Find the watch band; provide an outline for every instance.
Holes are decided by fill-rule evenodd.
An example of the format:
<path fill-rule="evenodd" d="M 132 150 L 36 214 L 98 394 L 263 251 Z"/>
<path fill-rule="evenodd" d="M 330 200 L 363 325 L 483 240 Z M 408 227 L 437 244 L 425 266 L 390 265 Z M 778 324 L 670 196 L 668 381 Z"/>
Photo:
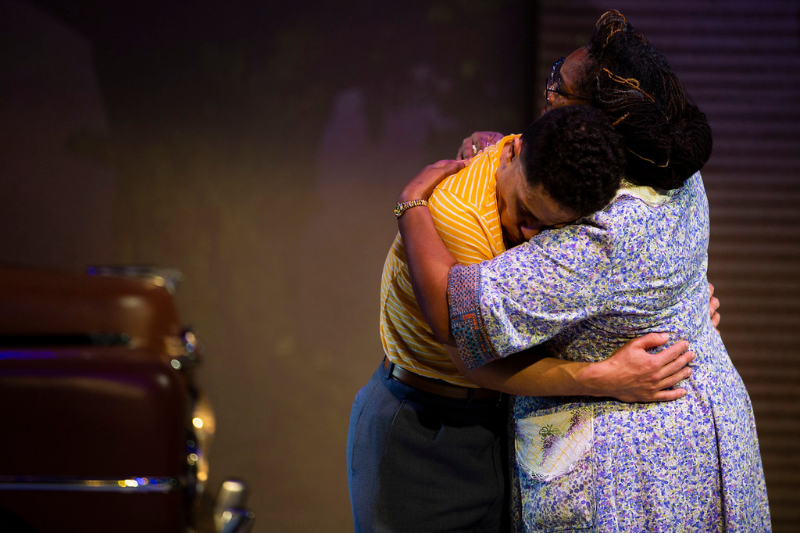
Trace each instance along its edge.
<path fill-rule="evenodd" d="M 425 206 L 428 204 L 427 200 L 419 199 L 407 202 L 403 202 L 399 203 L 395 206 L 394 211 L 395 216 L 399 219 L 403 214 L 407 210 L 413 207 L 418 206 Z"/>

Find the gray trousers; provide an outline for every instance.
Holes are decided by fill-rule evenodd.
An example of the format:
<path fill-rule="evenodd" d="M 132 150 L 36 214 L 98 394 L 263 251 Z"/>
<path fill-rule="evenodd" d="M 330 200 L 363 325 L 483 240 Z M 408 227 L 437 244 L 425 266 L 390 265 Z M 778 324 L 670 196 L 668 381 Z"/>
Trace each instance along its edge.
<path fill-rule="evenodd" d="M 357 394 L 351 413 L 347 447 L 347 466 L 350 495 L 356 532 L 434 533 L 463 531 L 478 532 L 504 532 L 509 530 L 508 509 L 506 426 L 507 422 L 507 406 L 505 401 L 490 400 L 472 401 L 450 399 L 417 390 L 393 379 L 381 365 L 364 388 Z"/>

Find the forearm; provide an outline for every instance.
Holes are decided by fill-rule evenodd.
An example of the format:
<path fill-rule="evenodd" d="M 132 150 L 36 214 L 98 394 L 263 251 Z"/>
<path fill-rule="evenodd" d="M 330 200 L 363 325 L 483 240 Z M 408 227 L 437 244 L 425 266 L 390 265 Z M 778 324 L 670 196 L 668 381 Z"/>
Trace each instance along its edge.
<path fill-rule="evenodd" d="M 577 395 L 600 396 L 610 396 L 610 392 L 603 389 L 596 379 L 597 375 L 596 368 L 590 363 L 566 361 L 554 358 L 545 357 L 533 349 L 501 359 L 471 370 L 467 369 L 453 348 L 448 348 L 451 358 L 464 376 L 474 383 L 482 387 L 519 396 L 570 396 Z"/>
<path fill-rule="evenodd" d="M 427 207 L 415 207 L 405 212 L 398 222 L 400 232 L 402 237 L 413 290 L 418 305 L 425 319 L 431 328 L 437 341 L 443 344 L 455 345 L 455 341 L 451 333 L 447 297 L 448 274 L 451 267 L 457 263 L 455 258 L 446 247 L 437 232 L 430 213 Z"/>
<path fill-rule="evenodd" d="M 666 334 L 651 333 L 628 342 L 607 359 L 593 363 L 575 362 L 546 357 L 533 350 L 511 355 L 470 370 L 466 367 L 455 349 L 446 347 L 451 359 L 461 373 L 479 386 L 521 396 L 571 396 L 576 395 L 614 398 L 627 402 L 645 402 L 674 400 L 686 395 L 686 390 L 682 388 L 672 388 L 691 375 L 692 369 L 688 365 L 694 358 L 694 353 L 687 350 L 688 342 L 680 341 L 654 355 L 648 351 L 664 344 L 670 339 Z"/>
<path fill-rule="evenodd" d="M 399 229 L 403 240 L 412 286 L 417 302 L 424 317 L 430 326 L 437 341 L 444 344 L 455 344 L 450 328 L 447 295 L 448 271 L 457 261 L 444 244 L 437 232 L 431 215 L 427 207 L 419 206 L 406 210 L 398 220 Z M 428 199 L 436 186 L 447 176 L 455 173 L 466 166 L 467 161 L 453 161 L 443 160 L 426 167 L 405 186 L 398 198 L 398 204 L 420 199 Z"/>

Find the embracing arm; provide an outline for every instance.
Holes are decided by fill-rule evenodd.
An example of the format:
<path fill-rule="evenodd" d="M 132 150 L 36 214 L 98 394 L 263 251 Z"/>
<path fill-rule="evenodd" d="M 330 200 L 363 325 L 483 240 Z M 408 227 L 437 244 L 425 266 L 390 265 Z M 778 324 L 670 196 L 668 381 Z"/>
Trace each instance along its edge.
<path fill-rule="evenodd" d="M 627 343 L 606 360 L 596 363 L 584 363 L 543 357 L 535 348 L 494 361 L 471 370 L 466 367 L 454 348 L 447 347 L 448 353 L 461 373 L 479 386 L 520 396 L 551 396 L 580 395 L 600 397 L 612 397 L 625 402 L 646 402 L 675 400 L 686 395 L 685 389 L 671 389 L 679 382 L 689 377 L 692 371 L 688 364 L 696 357 L 692 351 L 686 351 L 689 343 L 681 341 L 655 355 L 646 350 L 663 345 L 669 339 L 667 334 L 651 333 Z"/>
<path fill-rule="evenodd" d="M 682 389 L 666 390 L 691 374 L 691 369 L 685 366 L 694 358 L 693 352 L 685 352 L 688 345 L 684 340 L 657 354 L 651 354 L 645 349 L 663 345 L 668 339 L 667 335 L 651 334 L 629 342 L 608 359 L 597 363 L 582 363 L 542 357 L 528 351 L 485 364 L 472 370 L 467 369 L 455 349 L 447 348 L 455 365 L 468 379 L 481 386 L 517 395 L 546 396 L 585 395 L 616 398 L 623 401 L 663 401 L 681 398 L 686 392 Z M 429 210 L 425 207 L 416 207 L 406 211 L 398 221 L 406 252 L 406 259 L 417 304 L 439 343 L 456 345 L 451 331 L 447 294 L 449 270 L 458 263 L 438 235 Z M 464 167 L 464 161 L 441 161 L 423 169 L 403 190 L 398 198 L 398 202 L 429 198 L 436 185 L 447 176 Z"/>
<path fill-rule="evenodd" d="M 421 312 L 432 330 L 437 342 L 455 346 L 455 340 L 451 334 L 447 294 L 448 274 L 451 267 L 457 263 L 456 259 L 446 247 L 437 232 L 431 215 L 427 207 L 418 207 L 407 210 L 397 221 L 406 252 L 406 258 L 414 294 Z M 449 161 L 445 160 L 426 167 L 405 187 L 398 198 L 398 202 L 406 202 L 418 199 L 428 199 L 432 193 L 435 185 L 447 176 L 456 172 L 465 166 L 467 161 Z"/>

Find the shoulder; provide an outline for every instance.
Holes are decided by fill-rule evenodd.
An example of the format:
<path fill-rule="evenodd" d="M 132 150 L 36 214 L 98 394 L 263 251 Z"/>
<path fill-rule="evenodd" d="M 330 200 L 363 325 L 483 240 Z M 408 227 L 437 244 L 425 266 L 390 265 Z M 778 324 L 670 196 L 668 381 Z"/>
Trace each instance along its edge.
<path fill-rule="evenodd" d="M 648 187 L 640 187 L 629 185 L 621 188 L 612 202 L 604 209 L 589 218 L 602 219 L 608 224 L 614 224 L 623 226 L 632 218 L 644 219 L 649 218 L 659 218 L 665 216 L 670 212 L 678 212 L 692 207 L 692 204 L 707 202 L 700 172 L 697 172 L 685 182 L 681 188 L 673 190 L 659 190 Z"/>
<path fill-rule="evenodd" d="M 500 157 L 503 147 L 508 140 L 518 137 L 518 135 L 509 135 L 484 150 L 473 158 L 467 166 L 455 174 L 445 179 L 434 191 L 434 197 L 437 191 L 445 191 L 468 202 L 477 206 L 485 206 L 494 195 L 496 186 L 495 173 L 499 165 Z"/>
<path fill-rule="evenodd" d="M 435 198 L 438 193 L 444 192 L 471 202 L 475 203 L 486 194 L 487 190 L 494 185 L 494 167 L 491 160 L 487 157 L 480 155 L 474 158 L 465 168 L 445 179 L 441 184 L 437 186 L 432 197 Z"/>
<path fill-rule="evenodd" d="M 596 241 L 601 241 L 607 248 L 615 250 L 611 254 L 626 253 L 655 245 L 669 248 L 677 243 L 671 241 L 689 231 L 699 231 L 703 226 L 707 226 L 708 216 L 707 201 L 699 173 L 690 178 L 680 189 L 669 191 L 647 191 L 622 189 L 615 199 L 604 209 L 578 222 L 584 232 L 591 233 Z"/>

